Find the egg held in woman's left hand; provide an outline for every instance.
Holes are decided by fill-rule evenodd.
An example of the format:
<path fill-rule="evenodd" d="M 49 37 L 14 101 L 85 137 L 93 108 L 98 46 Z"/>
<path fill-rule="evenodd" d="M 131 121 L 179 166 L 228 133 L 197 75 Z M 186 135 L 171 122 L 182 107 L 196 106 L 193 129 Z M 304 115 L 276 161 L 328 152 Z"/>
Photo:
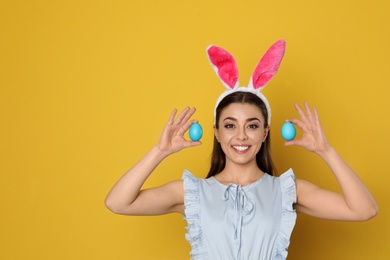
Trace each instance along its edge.
<path fill-rule="evenodd" d="M 290 141 L 294 139 L 296 135 L 296 130 L 294 126 L 291 122 L 288 122 L 284 123 L 281 130 L 281 134 L 284 139 L 288 141 Z"/>

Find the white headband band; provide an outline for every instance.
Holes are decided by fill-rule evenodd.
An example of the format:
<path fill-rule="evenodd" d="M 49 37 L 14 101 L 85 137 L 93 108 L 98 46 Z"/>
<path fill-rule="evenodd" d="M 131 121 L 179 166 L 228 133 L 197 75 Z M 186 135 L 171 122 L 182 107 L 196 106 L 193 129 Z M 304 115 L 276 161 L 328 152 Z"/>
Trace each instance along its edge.
<path fill-rule="evenodd" d="M 214 122 L 215 124 L 216 109 L 223 98 L 235 92 L 249 92 L 254 94 L 260 98 L 265 103 L 268 113 L 267 122 L 269 126 L 271 122 L 271 109 L 268 101 L 261 91 L 265 86 L 274 76 L 277 72 L 285 52 L 286 44 L 284 40 L 279 40 L 271 46 L 263 56 L 254 71 L 247 87 L 239 87 L 238 75 L 238 71 L 235 59 L 229 52 L 219 47 L 212 45 L 207 48 L 207 54 L 210 62 L 217 75 L 222 82 L 226 89 L 218 98 L 214 110 Z"/>

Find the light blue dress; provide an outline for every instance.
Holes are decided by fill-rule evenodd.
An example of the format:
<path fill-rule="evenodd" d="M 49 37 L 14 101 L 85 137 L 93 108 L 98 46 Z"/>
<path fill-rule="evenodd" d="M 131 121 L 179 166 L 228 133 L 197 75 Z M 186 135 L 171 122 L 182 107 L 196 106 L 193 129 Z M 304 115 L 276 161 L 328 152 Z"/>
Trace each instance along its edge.
<path fill-rule="evenodd" d="M 245 187 L 234 184 L 225 185 L 219 182 L 213 177 L 206 179 L 196 177 L 188 171 L 184 171 L 183 176 L 185 214 L 184 219 L 188 222 L 186 237 L 192 248 L 190 253 L 192 260 L 208 259 L 213 260 L 277 260 L 286 259 L 290 238 L 296 219 L 296 213 L 292 205 L 296 202 L 296 193 L 295 176 L 291 168 L 279 177 L 275 177 L 267 174 L 257 181 Z"/>

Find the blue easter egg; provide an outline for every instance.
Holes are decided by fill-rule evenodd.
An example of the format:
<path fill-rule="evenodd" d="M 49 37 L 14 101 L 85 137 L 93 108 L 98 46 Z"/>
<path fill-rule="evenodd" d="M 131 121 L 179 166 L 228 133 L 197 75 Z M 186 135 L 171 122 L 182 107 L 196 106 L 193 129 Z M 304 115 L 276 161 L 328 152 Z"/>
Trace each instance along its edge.
<path fill-rule="evenodd" d="M 296 131 L 295 127 L 292 123 L 288 122 L 287 122 L 285 123 L 284 123 L 281 129 L 281 134 L 284 139 L 288 141 L 290 141 L 294 139 L 296 135 Z"/>
<path fill-rule="evenodd" d="M 192 141 L 198 141 L 202 138 L 203 132 L 201 125 L 197 123 L 194 123 L 190 126 L 189 131 L 189 136 Z"/>

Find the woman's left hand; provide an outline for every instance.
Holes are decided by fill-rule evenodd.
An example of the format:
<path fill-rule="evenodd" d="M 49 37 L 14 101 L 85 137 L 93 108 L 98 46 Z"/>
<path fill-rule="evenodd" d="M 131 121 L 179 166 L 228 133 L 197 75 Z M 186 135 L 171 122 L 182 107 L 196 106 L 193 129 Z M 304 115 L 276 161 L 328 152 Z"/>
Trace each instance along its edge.
<path fill-rule="evenodd" d="M 327 142 L 322 126 L 321 126 L 317 110 L 309 107 L 308 103 L 305 103 L 305 112 L 296 103 L 295 107 L 301 119 L 292 119 L 288 121 L 296 125 L 301 129 L 303 134 L 301 138 L 286 142 L 285 145 L 296 145 L 301 146 L 319 155 L 327 164 L 333 173 L 340 186 L 342 192 L 341 194 L 328 190 L 322 189 L 311 183 L 303 180 L 296 179 L 297 195 L 297 199 L 296 208 L 297 212 L 306 214 L 320 218 L 336 220 L 351 221 L 360 221 L 367 220 L 375 216 L 378 210 L 376 202 L 367 188 L 351 168 Z"/>
<path fill-rule="evenodd" d="M 304 112 L 297 103 L 294 104 L 297 111 L 301 119 L 291 119 L 287 120 L 295 125 L 300 128 L 303 134 L 301 138 L 292 140 L 285 143 L 286 146 L 290 146 L 294 145 L 301 146 L 305 148 L 309 151 L 314 152 L 320 154 L 327 151 L 330 147 L 327 141 L 322 127 L 319 118 L 318 112 L 315 108 L 313 109 L 310 108 L 308 103 L 306 101 L 304 104 L 306 112 Z"/>

